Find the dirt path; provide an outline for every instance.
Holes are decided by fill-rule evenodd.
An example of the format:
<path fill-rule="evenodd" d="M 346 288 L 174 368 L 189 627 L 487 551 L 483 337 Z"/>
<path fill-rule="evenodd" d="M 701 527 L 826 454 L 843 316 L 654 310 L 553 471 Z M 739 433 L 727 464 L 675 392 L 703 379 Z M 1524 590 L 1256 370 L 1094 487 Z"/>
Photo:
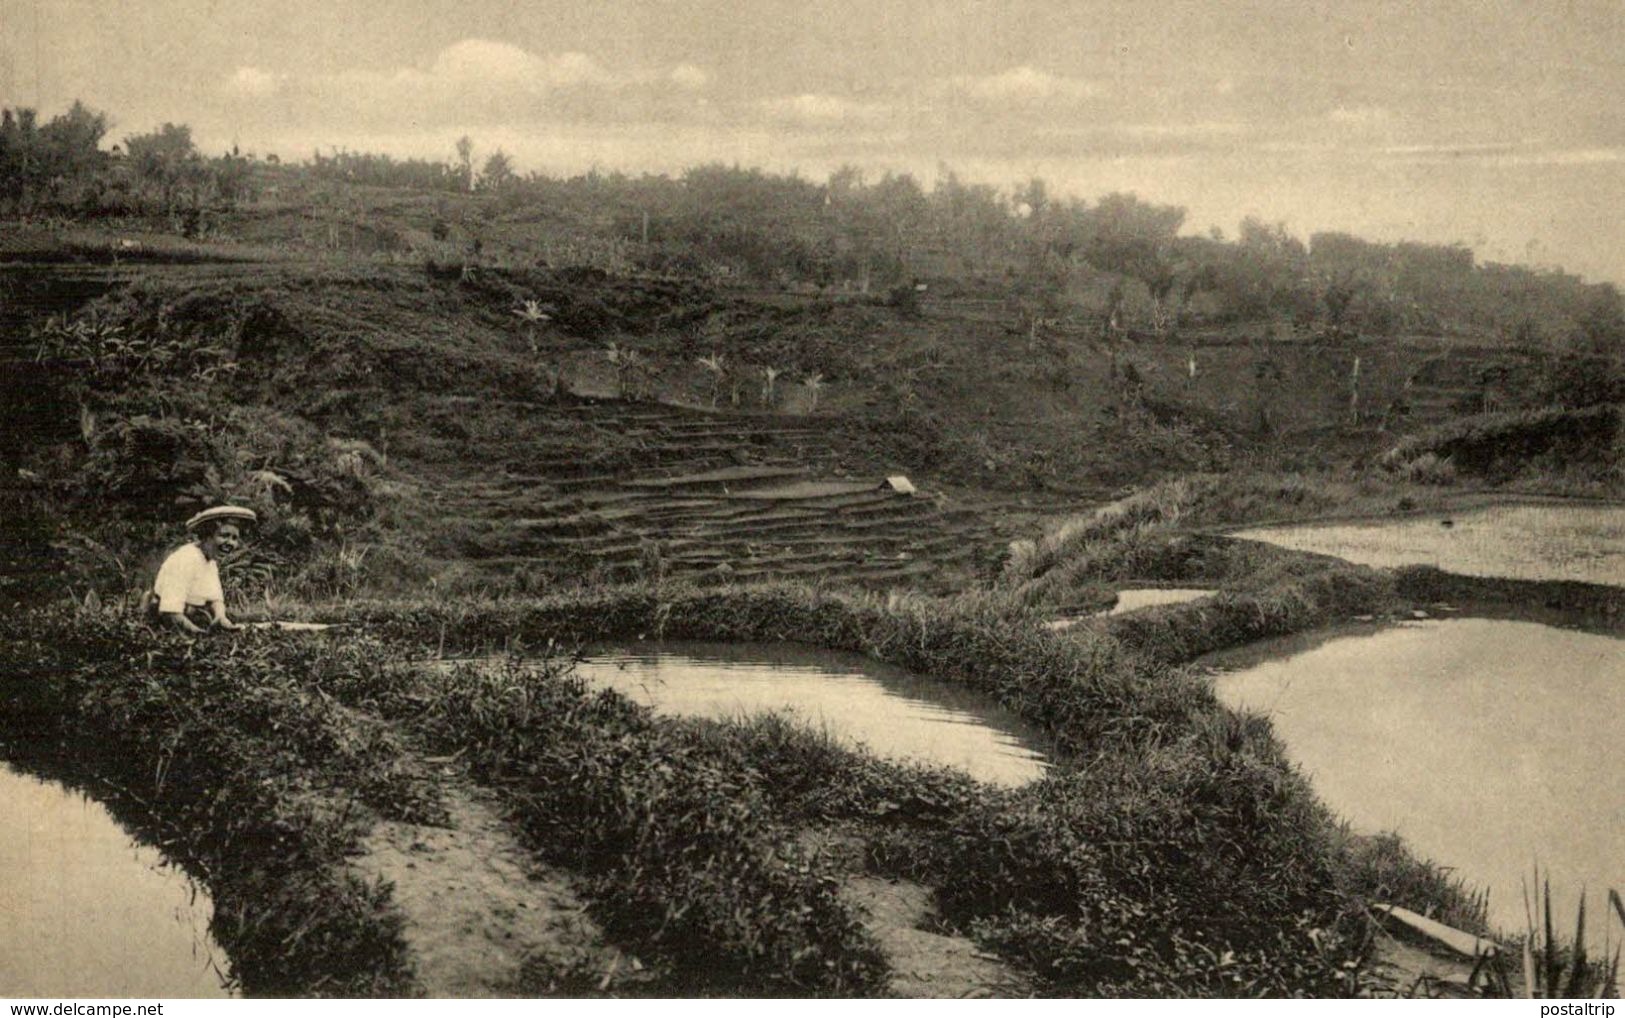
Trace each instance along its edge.
<path fill-rule="evenodd" d="M 351 865 L 367 879 L 385 878 L 393 884 L 393 901 L 404 919 L 403 935 L 414 956 L 418 981 L 427 995 L 435 998 L 514 996 L 547 991 L 547 973 L 574 975 L 612 971 L 618 962 L 563 874 L 541 865 L 518 843 L 490 795 L 447 773 L 439 793 L 451 819 L 448 827 L 381 821 L 363 842 L 363 852 Z"/>
<path fill-rule="evenodd" d="M 893 970 L 890 991 L 896 997 L 933 998 L 1020 997 L 1031 992 L 1025 981 L 1015 970 L 988 954 L 964 937 L 935 933 L 923 928 L 934 914 L 929 887 L 905 881 L 891 881 L 873 877 L 851 877 L 843 886 L 842 896 L 865 917 L 865 925 L 884 950 Z"/>

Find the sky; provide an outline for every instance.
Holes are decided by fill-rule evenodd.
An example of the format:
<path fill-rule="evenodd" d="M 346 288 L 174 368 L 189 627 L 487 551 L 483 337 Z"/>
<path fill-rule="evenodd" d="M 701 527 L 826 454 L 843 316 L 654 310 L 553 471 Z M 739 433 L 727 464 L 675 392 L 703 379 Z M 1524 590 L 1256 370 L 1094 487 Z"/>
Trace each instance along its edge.
<path fill-rule="evenodd" d="M 1057 192 L 1090 199 L 1119 189 L 1188 209 L 1187 230 L 1234 229 L 1246 214 L 1282 222 L 1297 235 L 1336 229 L 1383 241 L 1466 242 L 1485 259 L 1564 269 L 1625 284 L 1625 0 L 1041 0 L 345 0 L 0 0 L 0 106 L 34 105 L 49 117 L 77 98 L 112 115 L 114 141 L 170 121 L 190 124 L 201 147 L 300 158 L 335 147 L 450 160 L 459 135 L 476 141 L 476 160 L 501 147 L 521 169 L 566 174 L 590 169 L 667 172 L 717 160 L 821 178 L 846 163 L 866 172 L 911 171 L 929 186 L 944 165 L 963 178 L 1008 188 L 1039 175 Z"/>

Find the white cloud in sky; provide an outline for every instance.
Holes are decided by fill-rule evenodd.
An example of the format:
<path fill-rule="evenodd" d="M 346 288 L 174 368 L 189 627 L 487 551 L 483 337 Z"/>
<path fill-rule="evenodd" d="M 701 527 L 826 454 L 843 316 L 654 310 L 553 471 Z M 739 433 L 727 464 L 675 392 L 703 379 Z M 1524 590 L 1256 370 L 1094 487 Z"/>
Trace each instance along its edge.
<path fill-rule="evenodd" d="M 277 76 L 255 67 L 241 66 L 226 81 L 227 90 L 236 95 L 253 98 L 263 98 L 273 94 L 280 88 L 280 81 Z"/>
<path fill-rule="evenodd" d="M 891 112 L 890 107 L 882 104 L 852 100 L 833 95 L 808 93 L 792 97 L 783 97 L 764 101 L 761 106 L 773 119 L 812 126 L 871 124 L 881 121 Z"/>
<path fill-rule="evenodd" d="M 1356 126 L 1374 126 L 1390 123 L 1395 119 L 1392 111 L 1382 107 L 1367 105 L 1358 105 L 1349 107 L 1339 106 L 1328 112 L 1327 119 L 1333 123 Z"/>
<path fill-rule="evenodd" d="M 1555 149 L 1514 153 L 1485 154 L 1479 157 L 1480 161 L 1499 166 L 1547 166 L 1578 167 L 1613 164 L 1625 162 L 1625 148 L 1613 147 L 1609 148 Z"/>
<path fill-rule="evenodd" d="M 562 88 L 583 85 L 602 85 L 614 83 L 614 77 L 589 56 L 579 52 L 539 55 L 507 43 L 481 39 L 464 39 L 442 50 L 435 59 L 427 77 L 448 84 L 495 84 L 532 89 Z"/>
<path fill-rule="evenodd" d="M 1095 83 L 1083 79 L 1052 74 L 1023 64 L 996 74 L 981 76 L 956 76 L 947 80 L 946 84 L 949 91 L 976 99 L 993 102 L 1022 102 L 1087 99 L 1099 95 L 1101 90 Z"/>
<path fill-rule="evenodd" d="M 665 70 L 632 71 L 608 67 L 587 53 L 573 51 L 538 53 L 507 42 L 471 37 L 442 48 L 426 65 L 282 76 L 254 67 L 240 67 L 226 79 L 224 93 L 236 101 L 245 117 L 252 106 L 256 115 L 274 119 L 277 128 L 309 127 L 313 134 L 373 132 L 406 128 L 518 126 L 568 122 L 630 123 L 697 116 L 691 95 L 707 88 L 711 75 L 694 64 L 683 63 Z M 275 96 L 274 108 L 262 107 L 257 101 Z"/>
<path fill-rule="evenodd" d="M 701 90 L 709 84 L 711 77 L 704 69 L 689 63 L 682 63 L 673 68 L 668 75 L 669 80 L 681 88 L 693 91 Z"/>

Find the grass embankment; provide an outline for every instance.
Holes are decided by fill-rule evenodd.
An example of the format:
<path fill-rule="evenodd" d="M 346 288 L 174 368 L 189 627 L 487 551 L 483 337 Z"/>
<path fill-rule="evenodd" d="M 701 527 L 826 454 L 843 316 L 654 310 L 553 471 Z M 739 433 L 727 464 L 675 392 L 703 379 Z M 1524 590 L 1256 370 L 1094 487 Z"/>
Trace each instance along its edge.
<path fill-rule="evenodd" d="M 353 716 L 306 681 L 304 664 L 317 652 L 258 633 L 192 644 L 109 613 L 65 608 L 7 615 L 0 623 L 0 726 L 9 759 L 87 787 L 209 888 L 214 904 L 213 935 L 230 956 L 232 976 L 248 994 L 400 995 L 411 991 L 410 968 L 385 889 L 347 875 L 343 860 L 372 811 L 402 818 L 434 817 L 437 805 L 420 791 L 388 727 Z"/>
<path fill-rule="evenodd" d="M 1593 495 L 1618 495 L 1625 487 L 1625 422 L 1618 404 L 1605 403 L 1576 409 L 1558 407 L 1467 416 L 1405 438 L 1379 460 L 1381 467 L 1398 476 L 1449 483 L 1459 474 L 1509 484 L 1536 484 L 1545 489 Z"/>
<path fill-rule="evenodd" d="M 424 745 L 467 755 L 482 779 L 501 789 L 543 855 L 586 876 L 610 935 L 657 970 L 641 981 L 661 988 L 742 993 L 866 993 L 883 986 L 885 966 L 853 917 L 835 901 L 833 880 L 773 827 L 748 776 L 719 765 L 686 734 L 616 696 L 592 696 L 552 665 L 524 675 L 408 664 L 429 652 L 423 645 L 353 636 L 343 640 L 248 632 L 191 643 L 106 611 L 62 610 L 4 624 L 0 716 L 20 757 L 108 790 L 123 816 L 202 880 L 216 903 L 213 931 L 250 994 L 396 995 L 414 990 L 411 967 L 387 887 L 366 885 L 347 873 L 343 862 L 376 817 L 435 823 L 439 804 L 414 773 Z M 584 992 L 599 989 L 600 973 L 531 972 L 535 985 Z M 71 642 L 31 635 L 67 632 Z"/>
<path fill-rule="evenodd" d="M 353 606 L 350 614 L 399 638 L 467 650 L 564 638 L 591 639 L 639 635 L 716 640 L 793 640 L 853 650 L 991 693 L 1051 733 L 1068 765 L 1029 788 L 1005 792 L 918 770 L 888 768 L 772 728 L 704 726 L 734 773 L 744 773 L 776 824 L 857 823 L 867 831 L 870 866 L 935 887 L 944 921 L 1035 972 L 1046 991 L 1062 993 L 1342 993 L 1357 990 L 1364 921 L 1361 894 L 1378 894 L 1471 920 L 1470 907 L 1449 884 L 1390 844 L 1352 841 L 1328 816 L 1284 757 L 1266 722 L 1224 709 L 1197 677 L 1146 662 L 1103 633 L 1056 637 L 1002 597 L 882 600 L 793 587 L 727 590 L 633 588 L 542 600 L 445 607 Z"/>
<path fill-rule="evenodd" d="M 1407 600 L 1428 604 L 1442 603 L 1484 615 L 1508 617 L 1570 625 L 1579 624 L 1602 632 L 1625 632 L 1625 586 L 1569 581 L 1528 580 L 1458 575 L 1427 566 L 1409 566 L 1392 571 L 1396 591 Z"/>
<path fill-rule="evenodd" d="M 1168 664 L 1187 662 L 1210 651 L 1326 624 L 1351 616 L 1395 609 L 1400 603 L 1390 576 L 1328 557 L 1290 551 L 1255 542 L 1213 536 L 1201 531 L 1215 523 L 1322 512 L 1353 497 L 1350 482 L 1289 477 L 1200 475 L 1164 483 L 1057 527 L 1038 541 L 1019 547 L 1007 564 L 1001 584 L 1015 600 L 1050 614 L 1081 604 L 1109 602 L 1113 587 L 1129 582 L 1213 586 L 1219 593 L 1198 603 L 1158 607 L 1095 621 L 1093 629 L 1111 635 L 1143 656 Z"/>
<path fill-rule="evenodd" d="M 1003 584 L 1013 598 L 1043 611 L 1104 594 L 1125 582 L 1212 585 L 1218 592 L 1198 602 L 1150 608 L 1096 621 L 1090 627 L 1153 660 L 1176 666 L 1213 651 L 1371 615 L 1444 605 L 1478 615 L 1550 621 L 1618 633 L 1625 624 L 1625 587 L 1570 581 L 1540 581 L 1458 575 L 1423 565 L 1376 571 L 1331 558 L 1211 534 L 1212 530 L 1245 522 L 1362 513 L 1400 496 L 1393 508 L 1404 513 L 1439 499 L 1370 475 L 1358 479 L 1251 476 L 1179 478 L 1063 524 L 1039 541 L 1018 549 L 1007 564 Z M 1440 431 L 1427 441 L 1403 446 L 1383 464 L 1401 475 L 1406 458 L 1461 443 L 1487 456 L 1502 432 L 1531 431 L 1522 441 L 1527 452 L 1540 442 L 1553 454 L 1543 468 L 1510 476 L 1523 479 L 1574 475 L 1574 431 L 1614 434 L 1619 424 L 1613 407 L 1586 411 L 1502 416 Z M 1483 903 L 1465 888 L 1406 861 L 1419 886 L 1430 885 L 1445 923 L 1483 931 Z M 1363 851 L 1397 862 L 1407 857 L 1398 839 L 1365 840 Z M 1476 472 L 1489 473 L 1493 462 L 1468 458 Z M 1608 449 L 1593 449 L 1587 455 L 1606 461 Z"/>
<path fill-rule="evenodd" d="M 1035 972 L 1043 992 L 1097 994 L 1332 994 L 1358 991 L 1367 895 L 1432 910 L 1460 905 L 1445 881 L 1401 852 L 1348 840 L 1287 762 L 1264 721 L 1224 710 L 1196 677 L 1147 662 L 1104 633 L 1057 637 L 1003 597 L 886 600 L 799 587 L 712 590 L 637 587 L 524 601 L 451 605 L 347 605 L 370 635 L 308 640 L 249 633 L 190 645 L 98 611 L 7 626 L 7 725 L 53 733 L 36 751 L 65 748 L 84 772 L 113 782 L 167 833 L 166 847 L 204 877 L 218 904 L 217 934 L 250 992 L 391 993 L 410 985 L 384 890 L 356 886 L 339 862 L 368 813 L 427 815 L 435 804 L 412 779 L 409 761 L 421 752 L 462 752 L 473 778 L 497 790 L 540 856 L 579 874 L 605 934 L 651 968 L 646 988 L 692 992 L 866 994 L 884 987 L 885 962 L 837 893 L 838 865 L 802 844 L 801 833 L 835 824 L 858 832 L 869 867 L 935 888 L 943 922 Z M 589 693 L 551 659 L 500 669 L 412 664 L 437 652 L 635 635 L 736 640 L 789 639 L 856 651 L 991 692 L 1054 734 L 1064 765 L 1046 780 L 1013 792 L 982 786 L 954 773 L 883 763 L 771 720 L 740 726 L 658 718 L 610 693 Z M 537 985 L 586 990 L 583 973 L 537 973 Z M 39 631 L 81 633 L 72 643 L 40 640 Z"/>
<path fill-rule="evenodd" d="M 1609 629 L 1625 618 L 1621 588 L 1576 582 L 1504 580 L 1458 576 L 1426 568 L 1375 570 L 1329 557 L 1216 535 L 1213 531 L 1235 526 L 1320 518 L 1402 514 L 1463 505 L 1464 493 L 1375 474 L 1337 475 L 1197 475 L 1166 481 L 1091 513 L 1065 521 L 1038 540 L 1019 545 L 1007 562 L 998 586 L 1031 609 L 1055 615 L 1110 603 L 1117 586 L 1138 583 L 1215 587 L 1217 594 L 1198 603 L 1158 607 L 1095 623 L 1141 653 L 1168 663 L 1186 662 L 1211 651 L 1367 615 L 1442 603 L 1478 610 L 1525 614 L 1547 610 Z M 1496 496 L 1479 490 L 1466 498 L 1488 501 Z M 1606 413 L 1576 412 L 1588 420 L 1607 418 Z"/>

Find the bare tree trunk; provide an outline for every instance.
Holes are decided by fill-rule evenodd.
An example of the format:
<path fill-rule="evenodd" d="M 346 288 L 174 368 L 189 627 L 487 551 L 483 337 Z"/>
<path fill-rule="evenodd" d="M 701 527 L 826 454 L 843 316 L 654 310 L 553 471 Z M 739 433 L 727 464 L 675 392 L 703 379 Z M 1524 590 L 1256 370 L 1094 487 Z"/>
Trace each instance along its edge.
<path fill-rule="evenodd" d="M 1350 377 L 1350 410 L 1352 422 L 1357 425 L 1360 421 L 1359 398 L 1359 392 L 1361 359 L 1357 354 L 1353 361 Z"/>

